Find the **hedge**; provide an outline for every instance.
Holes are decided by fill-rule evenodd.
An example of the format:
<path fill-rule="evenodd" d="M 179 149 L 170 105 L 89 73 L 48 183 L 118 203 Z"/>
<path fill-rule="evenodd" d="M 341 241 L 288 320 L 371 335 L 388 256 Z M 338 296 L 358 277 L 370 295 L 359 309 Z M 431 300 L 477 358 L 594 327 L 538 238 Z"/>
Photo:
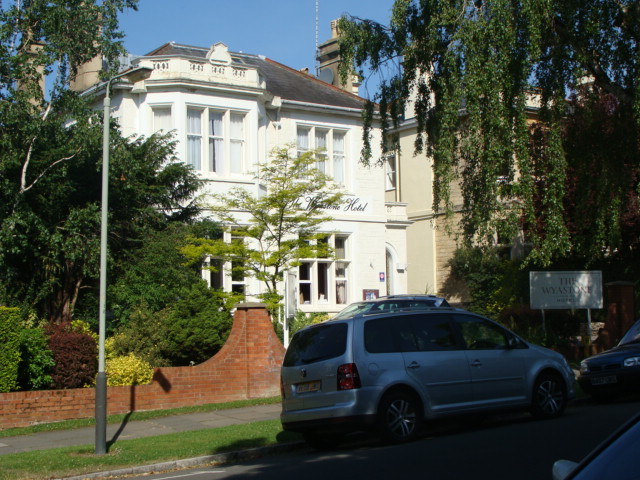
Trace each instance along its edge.
<path fill-rule="evenodd" d="M 20 359 L 20 331 L 21 327 L 20 322 L 19 309 L 15 308 L 0 307 L 0 392 L 8 392 L 16 389 L 18 384 L 18 370 Z"/>

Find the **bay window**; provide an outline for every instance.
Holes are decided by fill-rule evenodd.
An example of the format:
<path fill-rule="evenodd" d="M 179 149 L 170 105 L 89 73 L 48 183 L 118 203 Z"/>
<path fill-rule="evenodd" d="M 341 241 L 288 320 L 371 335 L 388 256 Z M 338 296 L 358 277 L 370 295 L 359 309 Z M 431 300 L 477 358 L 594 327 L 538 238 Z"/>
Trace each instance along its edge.
<path fill-rule="evenodd" d="M 245 172 L 245 127 L 246 113 L 219 109 L 195 107 L 187 107 L 187 163 L 196 170 L 224 175 L 233 174 L 241 174 Z M 206 140 L 206 147 L 202 147 Z"/>
<path fill-rule="evenodd" d="M 347 279 L 349 263 L 347 252 L 348 236 L 344 235 L 328 235 L 317 242 L 327 242 L 334 252 L 333 258 L 320 254 L 316 259 L 304 259 L 298 269 L 298 282 L 299 304 L 320 306 L 330 303 L 342 305 L 348 303 L 348 279 Z"/>

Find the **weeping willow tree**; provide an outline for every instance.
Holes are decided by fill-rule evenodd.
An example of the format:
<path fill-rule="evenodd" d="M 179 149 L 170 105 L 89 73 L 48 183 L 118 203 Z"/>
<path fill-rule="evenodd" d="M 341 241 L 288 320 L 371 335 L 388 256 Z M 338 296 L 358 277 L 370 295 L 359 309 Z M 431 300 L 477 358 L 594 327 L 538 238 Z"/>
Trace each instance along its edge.
<path fill-rule="evenodd" d="M 340 21 L 342 73 L 387 73 L 375 97 L 382 118 L 383 149 L 395 148 L 393 133 L 406 106 L 413 108 L 417 122 L 416 153 L 425 152 L 434 162 L 434 211 L 453 212 L 452 185 L 460 185 L 462 193 L 461 232 L 468 243 L 488 245 L 498 236 L 510 237 L 524 230 L 533 247 L 529 260 L 542 266 L 568 255 L 597 255 L 618 250 L 624 224 L 616 220 L 634 213 L 629 198 L 637 194 L 639 93 L 638 73 L 640 28 L 640 3 L 633 0 L 395 0 L 388 27 L 373 21 L 344 16 Z M 579 109 L 584 119 L 598 114 L 600 101 L 585 101 L 584 95 L 607 99 L 615 108 L 608 113 L 629 127 L 623 156 L 610 153 L 620 151 L 619 145 L 608 145 L 616 136 L 588 137 L 598 148 L 589 150 L 588 161 L 576 151 L 568 151 L 579 136 L 566 141 L 572 125 L 566 121 Z M 590 179 L 586 196 L 590 198 L 588 210 L 567 208 L 567 204 L 580 200 L 577 186 Z M 589 217 L 578 229 L 568 212 Z M 535 105 L 537 124 L 533 133 L 528 112 Z M 599 249 L 589 239 L 595 237 L 586 224 L 598 229 Z M 607 180 L 593 181 L 594 172 Z M 375 110 L 371 105 L 366 114 L 371 118 Z M 606 123 L 606 117 L 591 119 Z"/>

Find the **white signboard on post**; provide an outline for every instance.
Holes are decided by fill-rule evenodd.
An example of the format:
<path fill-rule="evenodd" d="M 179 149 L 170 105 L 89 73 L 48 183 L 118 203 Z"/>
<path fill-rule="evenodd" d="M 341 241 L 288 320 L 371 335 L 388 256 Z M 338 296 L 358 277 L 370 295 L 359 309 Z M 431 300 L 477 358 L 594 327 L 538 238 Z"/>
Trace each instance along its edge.
<path fill-rule="evenodd" d="M 561 271 L 535 272 L 531 271 L 530 276 L 530 305 L 532 309 L 603 309 L 602 276 L 601 271 Z"/>

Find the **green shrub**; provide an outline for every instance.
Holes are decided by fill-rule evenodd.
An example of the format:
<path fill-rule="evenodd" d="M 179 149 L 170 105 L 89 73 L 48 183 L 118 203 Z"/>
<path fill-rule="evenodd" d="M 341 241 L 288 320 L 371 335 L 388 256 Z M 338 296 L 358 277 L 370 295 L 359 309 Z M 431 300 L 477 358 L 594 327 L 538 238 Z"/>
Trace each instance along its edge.
<path fill-rule="evenodd" d="M 16 389 L 18 385 L 18 370 L 20 359 L 20 352 L 19 348 L 20 342 L 20 323 L 19 310 L 15 308 L 0 307 L 0 392 L 8 392 Z"/>
<path fill-rule="evenodd" d="M 154 367 L 171 366 L 171 361 L 164 356 L 163 345 L 167 338 L 166 318 L 169 312 L 165 311 L 155 313 L 149 310 L 144 302 L 133 311 L 129 320 L 118 328 L 112 337 L 108 338 L 105 345 L 108 356 L 123 356 L 133 353 L 139 358 L 145 361 Z"/>
<path fill-rule="evenodd" d="M 140 385 L 148 383 L 152 380 L 154 371 L 152 366 L 149 363 L 138 357 L 133 353 L 129 353 L 128 355 L 111 357 L 106 360 L 105 368 L 107 376 L 107 382 L 108 386 L 117 386 Z"/>
<path fill-rule="evenodd" d="M 464 280 L 469 289 L 471 296 L 470 309 L 475 312 L 496 319 L 503 310 L 518 304 L 525 303 L 528 298 L 528 271 L 521 268 L 517 262 L 501 258 L 498 250 L 473 248 L 458 249 L 450 261 L 452 272 L 457 278 Z"/>
<path fill-rule="evenodd" d="M 20 353 L 21 357 L 18 372 L 18 383 L 21 390 L 32 390 L 45 389 L 51 384 L 52 380 L 51 373 L 55 365 L 53 355 L 48 346 L 46 334 L 42 328 L 23 328 L 20 333 Z"/>
<path fill-rule="evenodd" d="M 178 299 L 169 307 L 154 313 L 144 304 L 134 310 L 128 322 L 117 329 L 112 338 L 113 355 L 121 356 L 133 353 L 153 366 L 184 366 L 205 361 L 217 353 L 228 337 L 232 324 L 231 314 L 225 307 L 224 298 L 216 291 L 208 288 L 205 282 L 199 281 L 187 289 L 183 289 Z"/>
<path fill-rule="evenodd" d="M 224 308 L 224 304 L 220 297 L 202 281 L 195 284 L 188 290 L 183 290 L 181 297 L 172 306 L 165 310 L 166 317 L 164 318 L 167 335 L 162 344 L 163 355 L 170 360 L 173 366 L 182 366 L 200 363 L 207 360 L 217 353 L 224 344 L 230 332 L 233 320 L 229 311 Z"/>
<path fill-rule="evenodd" d="M 300 311 L 297 311 L 293 317 L 289 319 L 289 339 L 291 339 L 296 332 L 307 326 L 325 321 L 331 318 L 331 314 L 324 312 L 314 312 L 308 313 Z M 284 332 L 283 325 L 274 318 L 273 323 L 274 330 L 280 341 L 284 343 Z"/>
<path fill-rule="evenodd" d="M 55 366 L 52 373 L 52 388 L 58 389 L 75 388 L 80 388 L 94 384 L 97 371 L 97 343 L 91 335 L 74 331 L 69 324 L 48 325 L 49 340 L 48 344 L 55 361 Z"/>

